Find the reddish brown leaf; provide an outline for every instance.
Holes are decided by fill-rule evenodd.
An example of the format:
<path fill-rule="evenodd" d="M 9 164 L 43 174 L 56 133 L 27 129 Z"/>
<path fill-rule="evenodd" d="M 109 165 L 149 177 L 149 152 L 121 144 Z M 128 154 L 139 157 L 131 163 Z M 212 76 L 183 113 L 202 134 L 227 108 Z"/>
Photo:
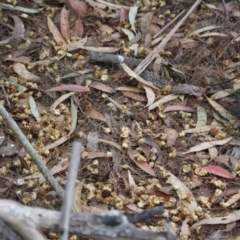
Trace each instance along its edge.
<path fill-rule="evenodd" d="M 101 91 L 105 92 L 110 93 L 114 92 L 114 89 L 102 83 L 98 82 L 93 82 L 92 84 L 91 82 L 91 87 L 92 87 Z"/>
<path fill-rule="evenodd" d="M 60 15 L 60 24 L 61 32 L 66 41 L 70 40 L 70 30 L 68 18 L 68 13 L 65 7 L 63 7 Z"/>
<path fill-rule="evenodd" d="M 122 7 L 120 10 L 120 23 L 125 22 L 123 21 L 128 21 L 128 19 L 129 11 L 125 8 Z"/>
<path fill-rule="evenodd" d="M 87 7 L 86 3 L 78 0 L 68 0 L 69 3 L 72 8 L 76 13 L 79 17 L 85 17 L 87 14 Z"/>
<path fill-rule="evenodd" d="M 77 37 L 82 38 L 84 31 L 83 25 L 81 19 L 77 19 L 73 24 L 72 29 L 72 35 L 73 37 Z"/>
<path fill-rule="evenodd" d="M 136 94 L 132 92 L 122 92 L 124 96 L 125 95 L 127 97 L 131 98 L 137 101 L 139 101 L 146 102 L 147 100 L 147 98 L 145 96 Z"/>
<path fill-rule="evenodd" d="M 149 165 L 147 162 L 142 162 L 135 160 L 135 156 L 137 153 L 137 151 L 130 149 L 129 149 L 127 153 L 128 153 L 129 158 L 140 168 L 145 172 L 151 175 L 152 176 L 156 176 L 155 172 L 154 171 Z"/>
<path fill-rule="evenodd" d="M 102 113 L 99 112 L 93 109 L 89 109 L 91 110 L 88 110 L 85 112 L 87 117 L 89 118 L 96 119 L 101 121 L 106 122 L 106 120 Z"/>
<path fill-rule="evenodd" d="M 164 108 L 163 113 L 173 111 L 182 111 L 191 112 L 195 112 L 195 108 L 194 110 L 193 108 L 181 105 L 173 105 L 171 106 L 166 106 L 168 107 Z"/>
<path fill-rule="evenodd" d="M 47 21 L 48 27 L 52 34 L 53 34 L 54 40 L 55 40 L 57 44 L 64 44 L 66 43 L 60 32 L 51 19 L 52 18 L 47 17 Z"/>
<path fill-rule="evenodd" d="M 76 85 L 70 84 L 68 85 L 62 85 L 55 87 L 51 88 L 45 91 L 55 92 L 58 91 L 69 91 L 84 92 L 88 92 L 91 90 L 88 88 L 80 85 Z"/>
<path fill-rule="evenodd" d="M 210 165 L 206 166 L 203 166 L 202 168 L 208 171 L 208 172 L 221 177 L 230 179 L 233 178 L 232 174 L 228 171 L 227 170 L 222 168 L 222 167 L 215 165 Z"/>
<path fill-rule="evenodd" d="M 24 56 L 19 56 L 21 57 L 7 57 L 2 60 L 5 61 L 10 61 L 22 63 L 30 62 L 32 60 L 28 57 Z"/>

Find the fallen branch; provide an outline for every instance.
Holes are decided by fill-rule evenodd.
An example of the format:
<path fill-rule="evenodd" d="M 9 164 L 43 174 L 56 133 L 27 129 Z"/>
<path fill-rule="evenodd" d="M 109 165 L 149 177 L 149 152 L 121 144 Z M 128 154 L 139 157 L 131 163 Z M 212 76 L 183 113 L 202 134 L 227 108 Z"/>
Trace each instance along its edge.
<path fill-rule="evenodd" d="M 30 143 L 19 127 L 14 120 L 9 114 L 2 104 L 0 102 L 0 114 L 7 123 L 10 128 L 21 143 L 24 147 L 27 152 L 31 157 L 32 159 L 36 164 L 39 170 L 43 175 L 52 187 L 56 192 L 58 196 L 62 199 L 64 195 L 64 191 L 57 181 L 50 172 L 49 170 L 42 159 L 37 152 Z"/>
<path fill-rule="evenodd" d="M 139 220 L 137 213 L 128 215 L 117 211 L 104 212 L 99 214 L 80 213 L 72 213 L 70 217 L 70 225 L 69 230 L 70 234 L 75 234 L 79 236 L 84 236 L 96 239 L 111 240 L 109 239 L 128 240 L 176 240 L 176 237 L 169 225 L 165 226 L 166 230 L 161 232 L 153 232 L 141 229 L 132 224 L 131 221 L 136 222 L 143 220 L 152 215 L 163 211 L 163 207 L 158 207 L 151 210 L 147 210 L 139 214 Z M 48 231 L 58 232 L 61 215 L 61 212 L 39 208 L 33 208 L 19 204 L 19 203 L 9 200 L 0 200 L 0 218 L 23 239 L 30 232 L 37 231 L 50 232 Z M 6 235 L 5 228 L 2 229 L 0 224 L 0 240 L 14 240 L 17 238 L 2 238 Z M 24 233 L 22 230 L 24 224 Z M 34 235 L 34 239 L 41 239 L 35 237 Z"/>

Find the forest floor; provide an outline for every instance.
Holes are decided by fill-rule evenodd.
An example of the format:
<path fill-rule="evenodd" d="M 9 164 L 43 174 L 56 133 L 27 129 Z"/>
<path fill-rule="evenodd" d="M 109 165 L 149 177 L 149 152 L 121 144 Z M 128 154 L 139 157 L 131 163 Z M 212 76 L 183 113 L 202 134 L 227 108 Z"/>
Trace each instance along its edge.
<path fill-rule="evenodd" d="M 162 216 L 153 216 L 137 226 L 156 232 L 165 218 L 179 239 L 236 239 L 240 234 L 239 222 L 240 216 L 239 192 L 240 178 L 240 143 L 239 139 L 240 93 L 240 5 L 238 0 L 206 1 L 193 2 L 176 0 L 170 1 L 131 1 L 121 0 L 114 2 L 99 0 L 53 0 L 47 1 L 5 0 L 0 2 L 0 103 L 5 107 L 32 145 L 38 152 L 52 174 L 64 189 L 67 175 L 73 140 L 81 141 L 83 147 L 74 196 L 74 207 L 85 212 L 99 212 L 113 209 L 136 212 L 162 205 L 165 209 Z M 61 201 L 46 180 L 39 174 L 39 169 L 5 120 L 0 118 L 0 199 L 11 199 L 28 206 L 60 210 Z"/>

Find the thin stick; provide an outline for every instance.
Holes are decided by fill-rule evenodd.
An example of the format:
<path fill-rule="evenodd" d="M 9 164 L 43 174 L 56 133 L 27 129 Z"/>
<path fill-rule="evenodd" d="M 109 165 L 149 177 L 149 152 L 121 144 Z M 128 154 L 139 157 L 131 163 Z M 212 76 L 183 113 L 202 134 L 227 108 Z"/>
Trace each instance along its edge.
<path fill-rule="evenodd" d="M 194 8 L 198 6 L 198 4 L 202 1 L 200 0 L 196 0 L 196 1 L 192 7 L 191 7 L 187 13 L 176 25 L 165 38 L 148 56 L 141 62 L 135 70 L 135 71 L 137 74 L 141 74 L 148 66 L 156 57 L 158 54 L 164 47 L 171 38 L 172 36 L 182 24 L 187 18 L 194 9 Z"/>
<path fill-rule="evenodd" d="M 50 172 L 41 158 L 37 152 L 30 143 L 19 127 L 13 119 L 9 114 L 2 104 L 0 104 L 0 114 L 8 124 L 11 129 L 21 143 L 24 147 L 29 155 L 30 155 L 32 159 L 36 164 L 39 170 L 43 175 L 52 187 L 56 192 L 58 196 L 62 199 L 64 195 L 64 191 L 57 181 Z"/>
<path fill-rule="evenodd" d="M 185 12 L 187 10 L 184 10 L 181 12 L 173 19 L 167 24 L 162 28 L 161 28 L 159 32 L 154 35 L 153 38 L 156 38 L 157 37 L 162 33 L 174 23 L 178 20 L 180 16 L 182 16 Z"/>
<path fill-rule="evenodd" d="M 62 209 L 62 213 L 59 227 L 59 231 L 61 234 L 60 240 L 66 240 L 68 239 L 69 231 L 70 217 L 74 192 L 75 181 L 76 181 L 78 170 L 79 165 L 81 157 L 82 144 L 79 142 L 73 142 L 71 158 L 69 168 L 68 178 L 66 186 L 65 195 L 63 200 Z"/>

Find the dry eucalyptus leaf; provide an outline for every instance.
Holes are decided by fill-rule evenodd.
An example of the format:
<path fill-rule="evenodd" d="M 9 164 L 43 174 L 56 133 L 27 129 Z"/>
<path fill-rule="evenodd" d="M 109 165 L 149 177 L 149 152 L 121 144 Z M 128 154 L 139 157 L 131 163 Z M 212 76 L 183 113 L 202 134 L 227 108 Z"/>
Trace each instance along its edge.
<path fill-rule="evenodd" d="M 13 63 L 13 68 L 16 73 L 20 76 L 24 78 L 29 81 L 35 82 L 39 82 L 41 78 L 33 74 L 27 70 L 24 64 L 20 63 L 15 63 L 14 65 Z"/>

